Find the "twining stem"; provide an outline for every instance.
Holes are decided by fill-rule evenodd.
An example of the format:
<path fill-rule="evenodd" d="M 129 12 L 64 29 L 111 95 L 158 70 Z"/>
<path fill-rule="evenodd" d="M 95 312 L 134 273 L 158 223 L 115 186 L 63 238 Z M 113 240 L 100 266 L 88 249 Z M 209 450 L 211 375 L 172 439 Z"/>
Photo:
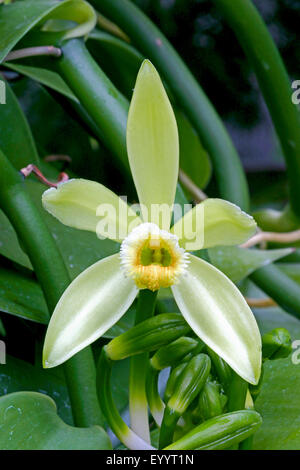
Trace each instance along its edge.
<path fill-rule="evenodd" d="M 164 413 L 160 431 L 159 442 L 159 448 L 161 449 L 172 443 L 173 439 L 174 432 L 176 427 L 176 425 L 181 415 L 181 414 L 171 408 L 167 405 L 164 410 Z"/>
<path fill-rule="evenodd" d="M 50 312 L 52 312 L 62 294 L 70 282 L 69 276 L 62 258 L 48 229 L 34 204 L 28 195 L 22 175 L 14 169 L 4 154 L 0 150 L 0 205 L 12 224 L 29 257 L 38 280 L 42 288 Z M 86 427 L 96 424 L 101 425 L 103 420 L 97 398 L 95 380 L 96 373 L 91 348 L 86 348 L 63 365 L 75 424 L 81 427 Z"/>
<path fill-rule="evenodd" d="M 111 386 L 110 381 L 112 366 L 112 362 L 108 357 L 106 353 L 105 346 L 101 352 L 97 369 L 97 390 L 100 404 L 110 427 L 114 433 L 125 446 L 132 450 L 149 450 L 154 448 L 146 442 L 130 429 L 122 419 L 115 405 L 111 392 Z"/>
<path fill-rule="evenodd" d="M 80 101 L 83 108 L 91 120 L 93 125 L 97 127 L 97 135 L 101 134 L 104 143 L 118 159 L 122 169 L 128 176 L 129 172 L 129 166 L 126 149 L 126 133 L 127 115 L 129 107 L 129 102 L 115 87 L 93 59 L 86 47 L 83 40 L 79 39 L 72 39 L 65 42 L 61 45 L 62 53 L 62 57 L 55 62 L 58 71 Z"/>
<path fill-rule="evenodd" d="M 91 4 L 104 15 L 114 22 L 124 31 L 143 54 L 152 61 L 168 84 L 178 103 L 185 112 L 199 135 L 212 160 L 213 165 L 220 192 L 224 198 L 239 205 L 243 210 L 249 210 L 249 196 L 246 178 L 237 153 L 227 132 L 218 114 L 196 80 L 173 47 L 156 26 L 132 3 L 128 0 L 90 0 Z"/>
<path fill-rule="evenodd" d="M 273 264 L 260 268 L 250 275 L 250 279 L 261 289 L 271 297 L 280 306 L 285 310 L 300 319 L 300 284 L 291 279 L 274 264 Z"/>
<path fill-rule="evenodd" d="M 50 187 L 57 187 L 58 183 L 64 182 L 68 180 L 69 178 L 67 174 L 63 172 L 61 172 L 58 176 L 57 182 L 52 182 L 47 179 L 35 164 L 30 164 L 25 167 L 20 170 L 20 171 L 26 179 L 31 173 L 35 174 L 40 181 L 46 185 Z"/>
<path fill-rule="evenodd" d="M 182 169 L 179 169 L 179 180 L 185 188 L 189 190 L 189 191 L 192 195 L 196 203 L 200 203 L 208 197 L 192 180 Z"/>
<path fill-rule="evenodd" d="M 146 391 L 146 382 L 147 372 L 149 365 L 149 353 L 142 353 L 131 358 L 130 367 L 129 403 L 131 426 L 133 430 L 147 442 L 150 443 L 150 435 L 148 415 L 148 405 Z M 146 289 L 144 290 L 140 290 L 138 300 L 135 324 L 137 324 L 151 317 L 154 313 L 157 291 L 155 292 Z"/>
<path fill-rule="evenodd" d="M 292 243 L 300 240 L 300 229 L 289 232 L 280 233 L 276 232 L 266 232 L 262 231 L 256 234 L 247 241 L 240 246 L 244 248 L 248 248 L 260 243 L 265 242 L 287 243 Z"/>
<path fill-rule="evenodd" d="M 35 47 L 30 47 L 12 51 L 5 57 L 4 62 L 25 58 L 37 56 L 47 56 L 60 57 L 62 52 L 59 48 L 52 46 L 39 46 Z"/>
<path fill-rule="evenodd" d="M 276 306 L 278 304 L 271 298 L 251 298 L 245 297 L 245 299 L 247 303 L 250 307 L 257 308 L 264 308 Z"/>
<path fill-rule="evenodd" d="M 300 151 L 300 116 L 299 107 L 292 102 L 292 89 L 288 75 L 278 50 L 262 18 L 251 0 L 213 0 L 236 35 L 237 39 L 243 48 L 254 70 L 263 95 L 269 110 L 271 117 L 282 147 L 287 166 L 290 194 L 290 200 L 291 206 L 296 215 L 300 216 L 300 161 L 299 157 Z"/>

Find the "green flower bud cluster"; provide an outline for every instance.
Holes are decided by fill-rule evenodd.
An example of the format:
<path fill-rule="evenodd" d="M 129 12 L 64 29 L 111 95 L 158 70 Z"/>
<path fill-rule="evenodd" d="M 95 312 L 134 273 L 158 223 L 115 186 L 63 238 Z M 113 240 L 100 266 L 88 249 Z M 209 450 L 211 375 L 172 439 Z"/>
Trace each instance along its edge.
<path fill-rule="evenodd" d="M 252 404 L 259 394 L 263 379 L 263 373 L 258 384 L 254 386 L 242 381 L 226 362 L 194 335 L 181 315 L 177 313 L 164 313 L 143 321 L 126 332 L 110 341 L 105 348 L 108 360 L 121 360 L 141 353 L 150 352 L 147 374 L 146 391 L 149 408 L 159 430 L 159 448 L 174 449 L 221 449 L 242 448 L 244 442 L 251 442 L 252 436 L 261 423 L 261 416 L 252 409 L 244 409 L 246 393 Z M 288 331 L 283 328 L 276 328 L 262 337 L 264 361 L 287 357 L 291 351 L 291 339 Z M 170 371 L 163 397 L 159 394 L 158 381 L 160 372 L 168 367 Z M 239 406 L 233 407 L 231 402 L 238 400 Z"/>

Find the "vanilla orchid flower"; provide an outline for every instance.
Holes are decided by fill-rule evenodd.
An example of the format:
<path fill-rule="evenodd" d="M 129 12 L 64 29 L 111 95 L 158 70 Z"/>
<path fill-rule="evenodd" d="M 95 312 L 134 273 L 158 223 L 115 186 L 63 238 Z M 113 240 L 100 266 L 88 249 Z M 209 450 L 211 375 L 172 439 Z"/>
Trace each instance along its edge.
<path fill-rule="evenodd" d="M 244 298 L 236 286 L 221 272 L 210 264 L 188 252 L 218 245 L 231 245 L 243 243 L 256 231 L 256 225 L 252 217 L 243 212 L 236 205 L 220 199 L 208 199 L 195 206 L 170 228 L 171 219 L 179 168 L 179 147 L 177 126 L 173 111 L 159 76 L 153 65 L 146 59 L 139 71 L 129 111 L 127 127 L 127 147 L 130 166 L 141 207 L 140 216 L 119 197 L 100 183 L 74 178 L 44 192 L 42 199 L 44 208 L 64 224 L 75 228 L 97 232 L 98 236 L 104 234 L 104 226 L 98 223 L 102 205 L 113 208 L 108 217 L 116 232 L 109 237 L 121 243 L 120 252 L 97 262 L 81 273 L 64 292 L 56 307 L 48 327 L 44 347 L 44 367 L 57 366 L 100 337 L 121 318 L 133 302 L 140 289 L 157 290 L 162 287 L 170 287 L 180 311 L 194 332 L 244 379 L 254 385 L 258 382 L 261 366 L 261 337 L 254 317 Z M 163 208 L 163 217 L 152 214 L 153 207 Z"/>

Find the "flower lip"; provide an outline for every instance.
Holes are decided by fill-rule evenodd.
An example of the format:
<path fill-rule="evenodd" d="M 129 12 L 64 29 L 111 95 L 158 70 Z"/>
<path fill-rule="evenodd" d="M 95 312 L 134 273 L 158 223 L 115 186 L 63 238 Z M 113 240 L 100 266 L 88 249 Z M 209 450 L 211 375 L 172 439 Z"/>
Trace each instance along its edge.
<path fill-rule="evenodd" d="M 144 223 L 135 228 L 122 243 L 120 251 L 121 264 L 124 270 L 125 274 L 133 279 L 139 289 L 149 289 L 153 291 L 157 290 L 162 287 L 169 287 L 178 282 L 180 276 L 186 271 L 188 263 L 188 254 L 184 249 L 179 247 L 178 237 L 165 230 L 161 230 L 156 224 L 150 223 Z"/>

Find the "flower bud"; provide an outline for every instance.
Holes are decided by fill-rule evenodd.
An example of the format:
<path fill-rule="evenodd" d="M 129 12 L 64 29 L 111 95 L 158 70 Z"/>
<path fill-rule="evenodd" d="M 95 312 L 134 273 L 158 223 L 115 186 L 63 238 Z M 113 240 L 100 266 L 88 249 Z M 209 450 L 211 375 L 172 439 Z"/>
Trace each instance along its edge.
<path fill-rule="evenodd" d="M 164 398 L 166 402 L 170 399 L 173 394 L 176 381 L 179 376 L 188 363 L 185 362 L 180 364 L 176 367 L 172 369 L 168 379 L 167 384 L 165 389 Z"/>
<path fill-rule="evenodd" d="M 197 411 L 201 420 L 205 421 L 209 419 L 222 414 L 224 405 L 224 399 L 225 395 L 220 394 L 220 385 L 216 383 L 207 381 L 204 386 L 199 397 L 199 402 L 198 406 Z"/>
<path fill-rule="evenodd" d="M 198 346 L 198 342 L 192 338 L 186 337 L 181 337 L 169 344 L 159 349 L 150 360 L 151 365 L 154 369 L 159 370 L 175 365 L 177 363 Z"/>
<path fill-rule="evenodd" d="M 285 358 L 291 353 L 292 349 L 291 342 L 291 338 L 289 332 L 284 328 L 276 328 L 265 334 L 262 338 L 262 353 L 263 359 L 268 359 L 272 360 L 276 359 Z"/>
<path fill-rule="evenodd" d="M 168 313 L 155 316 L 140 323 L 124 333 L 110 341 L 106 347 L 107 354 L 111 360 L 121 360 L 128 357 L 148 351 L 153 351 L 163 346 L 188 333 L 190 328 L 181 315 L 176 313 Z"/>
<path fill-rule="evenodd" d="M 262 422 L 261 416 L 256 411 L 250 410 L 241 410 L 215 417 L 201 424 L 188 433 L 183 437 L 165 448 L 165 450 L 218 450 L 227 449 L 236 445 L 256 432 Z"/>
<path fill-rule="evenodd" d="M 179 376 L 176 381 L 173 393 L 168 402 L 168 407 L 182 415 L 190 404 L 197 396 L 204 385 L 210 372 L 211 362 L 208 356 L 204 354 L 200 354 L 196 356 L 188 363 Z"/>

